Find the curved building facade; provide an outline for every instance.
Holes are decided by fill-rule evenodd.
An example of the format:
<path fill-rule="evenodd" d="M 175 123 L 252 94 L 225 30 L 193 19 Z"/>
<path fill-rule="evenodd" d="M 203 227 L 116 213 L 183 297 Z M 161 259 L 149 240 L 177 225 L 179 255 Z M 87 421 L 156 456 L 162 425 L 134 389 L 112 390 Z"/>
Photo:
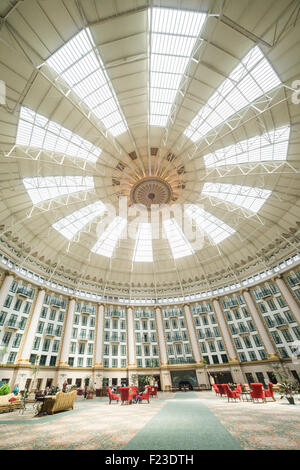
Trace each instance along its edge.
<path fill-rule="evenodd" d="M 1 356 L 0 379 L 9 381 L 11 385 L 18 383 L 20 387 L 41 388 L 51 384 L 61 386 L 65 380 L 80 387 L 88 376 L 99 389 L 108 384 L 118 385 L 131 382 L 131 374 L 150 375 L 155 376 L 162 390 L 166 390 L 182 381 L 187 381 L 194 387 L 209 387 L 212 378 L 217 382 L 227 381 L 249 383 L 257 381 L 265 383 L 273 379 L 273 365 L 280 363 L 293 380 L 300 380 L 300 362 L 297 358 L 300 354 L 300 268 L 294 267 L 267 279 L 229 293 L 208 296 L 205 300 L 135 305 L 129 302 L 122 305 L 118 302 L 98 301 L 92 298 L 83 300 L 80 296 L 66 294 L 53 288 L 39 285 L 12 270 L 1 270 L 0 307 L 0 334 Z"/>

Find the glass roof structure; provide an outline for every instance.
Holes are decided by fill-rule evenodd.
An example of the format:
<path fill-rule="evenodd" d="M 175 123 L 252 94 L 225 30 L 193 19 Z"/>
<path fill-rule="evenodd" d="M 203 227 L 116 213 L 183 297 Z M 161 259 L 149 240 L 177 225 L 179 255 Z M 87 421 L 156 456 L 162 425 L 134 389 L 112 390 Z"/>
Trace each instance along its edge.
<path fill-rule="evenodd" d="M 181 11 L 168 8 L 153 8 L 150 27 L 151 31 L 150 74 L 150 125 L 157 126 L 165 126 L 168 120 L 173 102 L 178 91 L 182 78 L 192 54 L 195 44 L 200 33 L 206 17 L 206 15 L 201 13 L 189 11 Z"/>
<path fill-rule="evenodd" d="M 239 111 L 251 103 L 277 86 L 282 83 L 268 61 L 264 56 L 259 47 L 255 46 L 250 51 L 213 94 L 207 102 L 205 106 L 203 106 L 187 128 L 184 133 L 188 138 L 195 142 Z"/>
<path fill-rule="evenodd" d="M 104 125 L 114 137 L 126 132 L 127 127 L 120 111 L 118 101 L 108 78 L 103 62 L 95 45 L 89 28 L 85 28 L 70 40 L 45 62 L 66 82 L 73 92 L 92 112 Z"/>
<path fill-rule="evenodd" d="M 110 258 L 112 257 L 117 244 L 122 235 L 123 232 L 128 222 L 123 218 L 117 216 L 109 225 L 99 238 L 95 245 L 92 247 L 91 251 L 106 257 Z"/>
<path fill-rule="evenodd" d="M 249 139 L 238 142 L 237 144 L 231 145 L 204 156 L 204 159 L 206 167 L 215 167 L 219 166 L 240 164 L 252 162 L 262 162 L 286 160 L 289 141 L 290 129 L 287 125 L 273 130 L 258 136 L 253 137 Z"/>
<path fill-rule="evenodd" d="M 195 205 L 191 205 L 186 209 L 185 213 L 194 220 L 196 224 L 200 229 L 205 231 L 215 244 L 217 244 L 221 242 L 231 235 L 235 233 L 235 230 L 213 215 L 209 213 L 200 207 Z"/>
<path fill-rule="evenodd" d="M 194 253 L 194 252 L 190 244 L 187 240 L 182 230 L 174 218 L 163 221 L 163 227 L 165 231 L 174 259 L 176 259 L 191 255 Z"/>
<path fill-rule="evenodd" d="M 153 262 L 152 239 L 152 225 L 149 223 L 140 223 L 138 227 L 137 239 L 136 240 L 133 258 L 133 261 L 138 262 Z"/>
<path fill-rule="evenodd" d="M 82 231 L 85 227 L 97 217 L 102 215 L 105 211 L 106 207 L 100 200 L 96 202 L 82 208 L 63 218 L 54 223 L 52 226 L 66 238 L 70 241 L 77 234 Z"/>
<path fill-rule="evenodd" d="M 216 198 L 233 204 L 256 213 L 260 210 L 270 195 L 271 191 L 256 187 L 243 186 L 239 185 L 216 183 L 205 183 L 203 187 L 202 194 Z"/>
<path fill-rule="evenodd" d="M 24 178 L 23 183 L 34 205 L 41 202 L 74 193 L 90 190 L 94 188 L 94 181 L 93 177 L 75 176 L 51 176 L 45 177 Z"/>
<path fill-rule="evenodd" d="M 17 145 L 41 149 L 83 159 L 92 162 L 96 162 L 101 153 L 101 149 L 67 129 L 26 107 L 21 107 L 16 140 Z"/>

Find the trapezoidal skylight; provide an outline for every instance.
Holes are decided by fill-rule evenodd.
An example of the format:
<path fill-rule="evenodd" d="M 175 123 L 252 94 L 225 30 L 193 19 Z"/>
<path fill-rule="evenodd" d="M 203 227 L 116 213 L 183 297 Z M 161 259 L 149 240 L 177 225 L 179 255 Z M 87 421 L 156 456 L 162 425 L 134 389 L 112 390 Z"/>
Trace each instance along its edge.
<path fill-rule="evenodd" d="M 195 142 L 239 111 L 272 89 L 281 84 L 281 82 L 277 75 L 257 45 L 250 51 L 210 98 L 205 106 L 203 106 L 187 128 L 184 133 L 188 138 Z"/>
<path fill-rule="evenodd" d="M 290 131 L 289 127 L 285 126 L 285 127 L 278 128 L 258 136 L 237 143 L 211 153 L 204 156 L 205 165 L 208 167 L 214 167 L 226 165 L 240 164 L 244 163 L 255 162 L 286 160 L 287 155 Z"/>
<path fill-rule="evenodd" d="M 153 262 L 152 239 L 152 225 L 149 223 L 140 223 L 138 227 L 137 239 L 136 240 L 133 258 L 133 261 L 138 262 Z"/>
<path fill-rule="evenodd" d="M 101 153 L 101 149 L 67 129 L 39 114 L 26 107 L 21 107 L 16 140 L 16 144 L 28 147 L 37 148 L 70 156 L 84 159 L 95 163 Z"/>
<path fill-rule="evenodd" d="M 66 238 L 70 240 L 95 218 L 102 215 L 105 211 L 106 207 L 100 200 L 96 202 L 91 204 L 80 209 L 61 219 L 54 223 L 52 226 Z"/>
<path fill-rule="evenodd" d="M 194 220 L 197 226 L 208 234 L 208 235 L 213 241 L 216 244 L 220 243 L 235 232 L 235 230 L 216 217 L 206 211 L 200 207 L 195 205 L 190 205 L 185 211 L 186 214 Z"/>
<path fill-rule="evenodd" d="M 91 251 L 106 257 L 111 258 L 112 256 L 118 241 L 120 238 L 125 228 L 127 223 L 126 219 L 117 216 L 110 224 L 102 234 L 96 243 L 91 250 Z"/>
<path fill-rule="evenodd" d="M 73 176 L 51 176 L 45 177 L 24 178 L 23 183 L 34 205 L 35 204 L 58 197 L 82 191 L 87 191 L 94 188 L 94 182 L 93 177 Z"/>
<path fill-rule="evenodd" d="M 46 62 L 68 85 L 73 92 L 78 96 L 81 101 L 85 103 L 95 116 L 100 119 L 106 128 L 115 136 L 122 134 L 128 129 L 119 110 L 119 105 L 115 93 L 109 86 L 110 82 L 103 63 L 95 45 L 89 28 L 86 28 L 77 34 L 48 59 Z"/>
<path fill-rule="evenodd" d="M 233 204 L 249 210 L 255 213 L 257 213 L 261 208 L 270 195 L 272 191 L 263 189 L 257 187 L 253 187 L 218 183 L 205 183 L 203 187 L 202 194 L 216 198 Z"/>
<path fill-rule="evenodd" d="M 183 75 L 191 56 L 194 46 L 202 28 L 206 15 L 201 13 L 167 8 L 153 8 L 151 18 L 151 42 L 150 65 L 150 125 L 159 126 L 165 126 L 168 120 L 169 115 Z"/>
<path fill-rule="evenodd" d="M 187 240 L 180 227 L 177 223 L 175 219 L 168 219 L 163 221 L 163 226 L 170 246 L 174 259 L 176 259 L 187 256 L 192 255 L 194 252 L 191 246 Z"/>

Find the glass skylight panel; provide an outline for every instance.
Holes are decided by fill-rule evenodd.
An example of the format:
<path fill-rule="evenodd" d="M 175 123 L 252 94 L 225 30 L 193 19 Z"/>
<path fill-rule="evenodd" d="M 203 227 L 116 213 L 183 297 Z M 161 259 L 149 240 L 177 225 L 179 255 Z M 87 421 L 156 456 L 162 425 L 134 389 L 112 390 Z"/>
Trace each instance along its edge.
<path fill-rule="evenodd" d="M 133 261 L 138 262 L 153 262 L 152 239 L 152 225 L 149 223 L 140 223 L 138 227 L 137 239 L 136 240 L 134 252 Z"/>
<path fill-rule="evenodd" d="M 277 75 L 257 45 L 250 51 L 215 92 L 208 101 L 206 105 L 201 108 L 184 133 L 188 138 L 195 142 L 205 135 L 210 131 L 252 102 L 277 86 L 281 84 L 281 82 Z"/>
<path fill-rule="evenodd" d="M 106 257 L 111 258 L 118 241 L 120 238 L 125 228 L 127 223 L 126 219 L 117 216 L 110 224 L 102 234 L 96 243 L 91 250 L 91 251 Z"/>
<path fill-rule="evenodd" d="M 286 160 L 287 155 L 290 131 L 290 127 L 284 127 L 278 128 L 258 136 L 237 143 L 211 153 L 204 156 L 204 160 L 207 167 L 212 167 L 245 163 L 254 162 Z"/>
<path fill-rule="evenodd" d="M 184 235 L 181 229 L 177 223 L 175 219 L 168 219 L 163 221 L 163 225 L 174 259 L 176 259 L 187 256 L 192 255 L 194 252 L 191 246 Z"/>
<path fill-rule="evenodd" d="M 165 127 L 183 75 L 185 71 L 197 39 L 201 31 L 206 15 L 201 13 L 196 12 L 157 7 L 152 9 L 150 71 L 150 125 Z M 161 103 L 167 103 L 167 106 L 160 106 Z"/>
<path fill-rule="evenodd" d="M 95 163 L 101 153 L 101 149 L 67 129 L 39 114 L 26 107 L 21 107 L 16 140 L 16 144 L 28 147 L 32 147 L 54 152 L 61 153 L 69 156 L 81 158 Z"/>
<path fill-rule="evenodd" d="M 73 176 L 52 176 L 50 177 L 44 177 L 24 178 L 23 183 L 34 205 L 35 204 L 61 196 L 82 191 L 87 191 L 94 188 L 94 182 L 93 177 Z"/>
<path fill-rule="evenodd" d="M 46 62 L 68 85 L 77 96 L 85 103 L 95 116 L 101 120 L 106 128 L 115 136 L 119 135 L 127 131 L 127 127 L 120 112 L 118 102 L 115 94 L 109 86 L 109 79 L 100 56 L 97 51 L 91 34 L 89 28 L 85 28 L 70 40 L 48 59 Z"/>
<path fill-rule="evenodd" d="M 100 201 L 91 204 L 78 210 L 54 223 L 53 227 L 65 237 L 70 240 L 78 233 L 88 224 L 94 219 L 98 216 L 101 216 L 105 211 L 105 205 Z"/>
<path fill-rule="evenodd" d="M 201 207 L 194 205 L 190 205 L 184 212 L 193 219 L 198 227 L 207 233 L 214 243 L 218 244 L 234 233 L 235 233 L 235 230 L 216 217 L 202 209 Z"/>
<path fill-rule="evenodd" d="M 228 184 L 216 183 L 205 183 L 203 187 L 202 194 L 209 196 L 214 197 L 241 207 L 249 210 L 255 213 L 257 213 L 271 194 L 271 191 L 263 189 L 256 187 L 252 187 Z"/>

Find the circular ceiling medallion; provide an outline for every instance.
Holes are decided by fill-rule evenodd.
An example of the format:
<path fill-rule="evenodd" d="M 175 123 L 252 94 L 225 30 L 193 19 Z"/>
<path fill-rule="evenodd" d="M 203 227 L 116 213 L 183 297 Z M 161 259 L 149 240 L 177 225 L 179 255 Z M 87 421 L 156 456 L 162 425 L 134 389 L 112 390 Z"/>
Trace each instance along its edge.
<path fill-rule="evenodd" d="M 130 196 L 132 203 L 137 204 L 142 204 L 148 208 L 153 204 L 164 205 L 162 204 L 167 204 L 171 201 L 172 197 L 172 189 L 168 182 L 158 177 L 146 177 L 134 184 L 130 192 Z"/>

